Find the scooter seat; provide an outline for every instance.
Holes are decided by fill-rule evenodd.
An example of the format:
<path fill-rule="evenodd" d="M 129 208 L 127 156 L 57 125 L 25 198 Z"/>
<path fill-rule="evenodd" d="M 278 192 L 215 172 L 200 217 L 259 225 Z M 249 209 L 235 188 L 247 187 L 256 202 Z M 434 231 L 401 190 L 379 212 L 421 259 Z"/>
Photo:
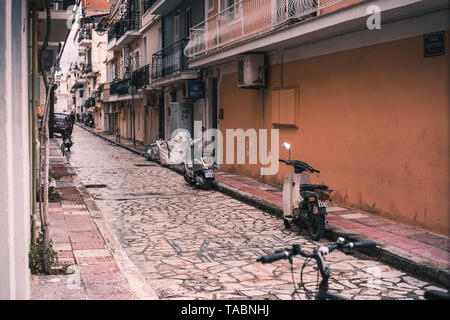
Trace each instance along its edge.
<path fill-rule="evenodd" d="M 325 185 L 306 184 L 302 184 L 301 183 L 300 188 L 307 190 L 314 190 L 319 189 L 324 190 L 329 188 Z"/>

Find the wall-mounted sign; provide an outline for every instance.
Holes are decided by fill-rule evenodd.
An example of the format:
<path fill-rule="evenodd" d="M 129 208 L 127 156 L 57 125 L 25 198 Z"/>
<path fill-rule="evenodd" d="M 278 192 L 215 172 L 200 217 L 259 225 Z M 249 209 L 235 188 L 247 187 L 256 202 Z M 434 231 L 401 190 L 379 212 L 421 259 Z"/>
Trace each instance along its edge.
<path fill-rule="evenodd" d="M 424 35 L 424 57 L 431 57 L 435 56 L 444 55 L 445 53 L 445 33 L 446 32 L 442 31 L 441 32 L 437 32 Z"/>
<path fill-rule="evenodd" d="M 188 82 L 187 85 L 187 98 L 194 99 L 205 98 L 205 86 L 204 82 L 200 81 L 196 81 L 194 82 Z"/>

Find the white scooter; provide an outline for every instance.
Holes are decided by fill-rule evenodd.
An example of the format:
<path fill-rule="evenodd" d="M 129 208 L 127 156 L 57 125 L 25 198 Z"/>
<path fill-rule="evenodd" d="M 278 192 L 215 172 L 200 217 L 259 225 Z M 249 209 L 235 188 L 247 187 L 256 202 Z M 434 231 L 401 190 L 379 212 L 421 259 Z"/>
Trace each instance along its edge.
<path fill-rule="evenodd" d="M 190 155 L 191 155 L 190 159 L 186 159 L 185 164 L 184 177 L 185 181 L 191 185 L 197 186 L 207 190 L 211 188 L 215 179 L 213 166 L 214 164 L 214 160 L 211 152 L 205 152 L 205 148 L 213 141 L 206 141 L 201 138 L 191 140 L 190 145 L 191 150 Z"/>
<path fill-rule="evenodd" d="M 310 184 L 308 173 L 313 174 L 321 173 L 305 162 L 290 159 L 290 143 L 284 142 L 281 147 L 289 150 L 289 160 L 278 160 L 294 167 L 295 172 L 287 174 L 283 186 L 283 216 L 285 227 L 289 228 L 294 221 L 298 220 L 307 226 L 311 238 L 316 241 L 320 239 L 323 235 L 325 227 L 325 216 L 327 215 L 326 208 L 330 206 L 330 193 L 334 190 L 329 190 L 326 185 L 318 185 Z"/>

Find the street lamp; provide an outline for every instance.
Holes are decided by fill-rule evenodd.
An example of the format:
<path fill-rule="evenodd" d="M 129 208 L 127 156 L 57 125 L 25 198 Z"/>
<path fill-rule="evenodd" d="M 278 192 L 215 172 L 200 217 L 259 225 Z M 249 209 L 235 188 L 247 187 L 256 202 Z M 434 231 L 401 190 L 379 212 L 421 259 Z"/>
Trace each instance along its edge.
<path fill-rule="evenodd" d="M 134 102 L 134 96 L 136 93 L 137 89 L 134 85 L 130 85 L 128 89 L 128 93 L 132 96 L 132 117 L 133 125 L 132 123 L 133 141 L 134 147 L 136 147 L 135 130 L 135 119 Z"/>

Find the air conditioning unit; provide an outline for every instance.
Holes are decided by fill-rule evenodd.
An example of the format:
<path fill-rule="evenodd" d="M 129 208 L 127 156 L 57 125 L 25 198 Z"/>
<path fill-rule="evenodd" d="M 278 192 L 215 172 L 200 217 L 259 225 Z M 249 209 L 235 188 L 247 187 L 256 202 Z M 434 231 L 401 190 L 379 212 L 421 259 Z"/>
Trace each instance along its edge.
<path fill-rule="evenodd" d="M 250 54 L 241 58 L 238 62 L 238 87 L 243 88 L 258 88 L 266 86 L 265 71 L 265 54 Z"/>

